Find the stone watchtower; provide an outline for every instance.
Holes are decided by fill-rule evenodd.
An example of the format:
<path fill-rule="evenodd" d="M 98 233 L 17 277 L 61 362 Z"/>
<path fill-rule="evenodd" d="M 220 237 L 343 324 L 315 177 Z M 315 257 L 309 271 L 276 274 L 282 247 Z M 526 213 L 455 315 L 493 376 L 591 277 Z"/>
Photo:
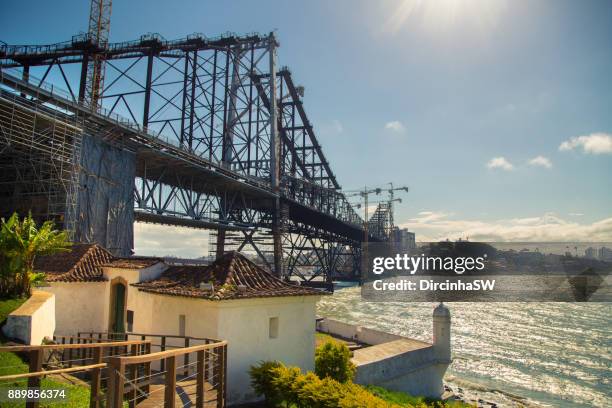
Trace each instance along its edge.
<path fill-rule="evenodd" d="M 433 310 L 433 343 L 435 352 L 437 357 L 440 362 L 450 364 L 451 360 L 451 318 L 450 311 L 442 302 Z"/>
<path fill-rule="evenodd" d="M 436 370 L 438 373 L 440 381 L 440 395 L 443 391 L 443 385 L 442 380 L 448 367 L 452 361 L 451 352 L 451 316 L 450 311 L 442 302 L 433 310 L 433 345 L 435 357 L 437 361 Z"/>

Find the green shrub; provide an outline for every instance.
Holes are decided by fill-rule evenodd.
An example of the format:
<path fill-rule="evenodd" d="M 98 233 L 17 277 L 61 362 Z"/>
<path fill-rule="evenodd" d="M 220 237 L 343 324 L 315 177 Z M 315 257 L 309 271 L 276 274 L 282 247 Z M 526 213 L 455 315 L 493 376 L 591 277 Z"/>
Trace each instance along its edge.
<path fill-rule="evenodd" d="M 404 407 L 425 408 L 475 408 L 475 405 L 465 403 L 458 401 L 442 401 L 430 398 L 422 397 L 423 396 L 417 397 L 404 393 L 391 391 L 381 387 L 372 385 L 369 385 L 365 387 L 368 393 L 372 394 L 381 399 L 390 403 Z"/>
<path fill-rule="evenodd" d="M 329 377 L 339 382 L 344 383 L 352 380 L 355 373 L 355 366 L 350 360 L 350 352 L 348 348 L 345 344 L 331 341 L 325 343 L 317 348 L 315 354 L 315 373 L 321 378 Z"/>
<path fill-rule="evenodd" d="M 298 392 L 304 381 L 301 377 L 304 377 L 298 367 L 287 367 L 281 364 L 281 366 L 272 369 L 272 378 L 271 382 L 274 387 L 275 392 L 283 398 L 281 399 L 288 403 L 298 404 Z"/>
<path fill-rule="evenodd" d="M 261 361 L 258 365 L 250 367 L 249 374 L 251 378 L 251 385 L 258 396 L 259 395 L 264 396 L 265 400 L 270 403 L 274 403 L 279 398 L 279 394 L 276 390 L 276 386 L 272 384 L 276 374 L 274 370 L 281 367 L 285 367 L 279 362 L 275 361 Z"/>
<path fill-rule="evenodd" d="M 273 407 L 278 406 L 308 408 L 365 408 L 398 407 L 397 405 L 390 404 L 376 397 L 360 386 L 349 381 L 342 383 L 330 377 L 320 378 L 313 372 L 302 374 L 298 367 L 287 367 L 277 362 L 262 362 L 250 369 L 251 381 L 254 389 L 258 395 L 262 395 L 266 398 L 267 406 Z"/>
<path fill-rule="evenodd" d="M 332 408 L 339 407 L 339 403 L 345 394 L 345 390 L 342 384 L 328 377 L 320 380 L 316 375 L 313 375 L 313 381 L 306 382 L 299 392 L 299 406 L 305 407 L 322 408 Z"/>
<path fill-rule="evenodd" d="M 342 408 L 351 408 L 355 407 L 366 408 L 385 408 L 401 407 L 399 406 L 410 408 L 410 405 L 401 405 L 392 403 L 384 400 L 372 394 L 365 388 L 359 385 L 352 383 L 347 383 L 345 386 L 347 390 L 346 394 L 340 402 L 339 407 Z"/>

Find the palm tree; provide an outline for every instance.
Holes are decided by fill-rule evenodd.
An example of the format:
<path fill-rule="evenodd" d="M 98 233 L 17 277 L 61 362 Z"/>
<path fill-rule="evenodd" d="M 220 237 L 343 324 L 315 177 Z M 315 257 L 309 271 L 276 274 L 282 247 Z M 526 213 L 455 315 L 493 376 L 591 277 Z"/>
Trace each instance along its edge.
<path fill-rule="evenodd" d="M 7 220 L 1 218 L 0 237 L 0 295 L 31 295 L 32 284 L 44 279 L 44 274 L 34 272 L 34 261 L 37 255 L 47 255 L 70 250 L 71 243 L 69 242 L 67 232 L 56 230 L 53 221 L 45 221 L 39 228 L 30 214 L 21 221 L 16 212 Z"/>

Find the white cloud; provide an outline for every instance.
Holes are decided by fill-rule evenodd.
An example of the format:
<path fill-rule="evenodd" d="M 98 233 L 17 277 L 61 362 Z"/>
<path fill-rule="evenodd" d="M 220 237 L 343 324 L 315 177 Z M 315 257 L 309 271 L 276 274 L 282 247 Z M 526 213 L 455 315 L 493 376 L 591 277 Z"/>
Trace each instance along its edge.
<path fill-rule="evenodd" d="M 392 131 L 396 133 L 404 133 L 405 131 L 405 126 L 399 121 L 390 121 L 385 124 L 385 129 Z"/>
<path fill-rule="evenodd" d="M 529 160 L 529 165 L 534 166 L 547 168 L 551 168 L 552 167 L 552 163 L 549 159 L 545 157 L 540 155 Z"/>
<path fill-rule="evenodd" d="M 343 133 L 344 129 L 342 123 L 338 120 L 333 120 L 331 125 L 333 130 L 337 133 Z"/>
<path fill-rule="evenodd" d="M 208 238 L 209 232 L 204 230 L 181 227 L 173 227 L 161 225 L 141 223 L 134 223 L 135 247 L 135 251 L 136 255 L 158 256 L 174 256 L 188 258 L 197 258 L 208 254 Z"/>
<path fill-rule="evenodd" d="M 344 131 L 343 123 L 336 119 L 333 120 L 323 123 L 319 129 L 320 133 L 327 136 L 334 136 L 342 134 Z"/>
<path fill-rule="evenodd" d="M 488 162 L 486 166 L 490 169 L 492 169 L 499 168 L 504 170 L 509 171 L 514 169 L 514 167 L 506 158 L 502 157 L 494 157 Z"/>
<path fill-rule="evenodd" d="M 593 133 L 589 135 L 584 135 L 570 138 L 569 140 L 562 142 L 558 149 L 561 151 L 569 151 L 581 147 L 584 153 L 595 154 L 612 154 L 612 135 L 610 134 L 598 132 L 600 133 Z"/>
<path fill-rule="evenodd" d="M 583 213 L 571 212 L 567 214 L 570 216 L 577 217 L 585 216 L 584 215 Z"/>
<path fill-rule="evenodd" d="M 561 218 L 553 213 L 546 213 L 542 216 L 523 218 L 506 219 L 490 221 L 452 219 L 446 212 L 422 212 L 416 217 L 400 225 L 415 232 L 419 241 L 434 241 L 448 239 L 468 238 L 474 241 L 488 241 L 492 242 L 509 241 L 553 242 L 570 241 L 595 242 L 612 242 L 612 217 L 589 224 L 581 224 L 575 221 L 569 221 Z"/>
<path fill-rule="evenodd" d="M 418 213 L 419 216 L 419 220 L 423 222 L 430 222 L 439 220 L 447 217 L 453 215 L 450 213 L 439 212 L 429 211 L 422 211 Z"/>

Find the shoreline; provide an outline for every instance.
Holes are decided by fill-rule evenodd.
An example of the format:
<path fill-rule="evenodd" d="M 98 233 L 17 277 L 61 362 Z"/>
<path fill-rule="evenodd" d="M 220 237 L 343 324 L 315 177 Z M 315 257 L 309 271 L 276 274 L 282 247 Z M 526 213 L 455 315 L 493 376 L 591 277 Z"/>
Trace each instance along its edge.
<path fill-rule="evenodd" d="M 458 401 L 470 404 L 477 404 L 477 407 L 490 408 L 520 407 L 529 408 L 542 408 L 548 406 L 532 401 L 525 397 L 495 388 L 490 388 L 449 374 L 444 381 L 444 389 L 443 400 L 448 401 Z"/>

